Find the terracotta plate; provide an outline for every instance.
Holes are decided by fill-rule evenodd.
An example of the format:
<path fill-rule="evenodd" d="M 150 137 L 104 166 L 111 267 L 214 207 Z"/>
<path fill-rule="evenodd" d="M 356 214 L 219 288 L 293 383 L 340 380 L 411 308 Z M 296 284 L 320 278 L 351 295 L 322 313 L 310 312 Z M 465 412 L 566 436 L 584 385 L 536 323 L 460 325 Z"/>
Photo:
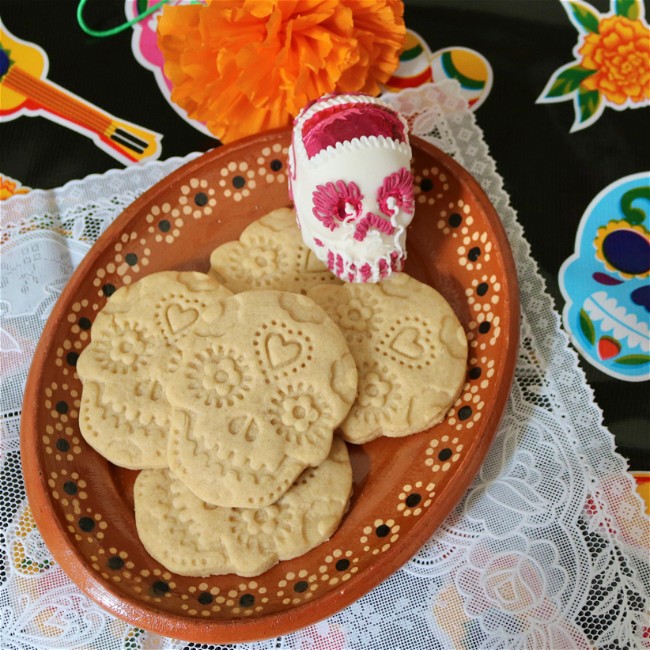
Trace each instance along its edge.
<path fill-rule="evenodd" d="M 444 422 L 432 429 L 404 439 L 380 439 L 360 447 L 350 447 L 355 476 L 352 506 L 333 538 L 302 557 L 281 563 L 253 580 L 230 575 L 202 579 L 173 575 L 148 556 L 137 538 L 134 522 L 132 488 L 136 473 L 116 468 L 87 446 L 77 430 L 81 386 L 75 371 L 76 358 L 90 339 L 92 322 L 113 291 L 152 272 L 169 269 L 207 271 L 210 252 L 221 243 L 237 238 L 246 225 L 271 210 L 288 204 L 285 162 L 290 133 L 283 129 L 217 149 L 184 166 L 144 194 L 111 225 L 79 266 L 53 310 L 35 355 L 25 395 L 21 435 L 23 464 L 28 496 L 38 527 L 54 556 L 75 583 L 102 606 L 131 623 L 160 634 L 199 642 L 229 642 L 267 638 L 294 630 L 328 616 L 363 595 L 408 560 L 431 535 L 463 495 L 483 460 L 501 417 L 512 380 L 518 337 L 519 309 L 515 265 L 499 218 L 476 182 L 453 160 L 423 141 L 413 138 L 417 210 L 408 235 L 408 273 L 438 289 L 455 308 L 470 338 L 470 358 L 464 391 Z"/>

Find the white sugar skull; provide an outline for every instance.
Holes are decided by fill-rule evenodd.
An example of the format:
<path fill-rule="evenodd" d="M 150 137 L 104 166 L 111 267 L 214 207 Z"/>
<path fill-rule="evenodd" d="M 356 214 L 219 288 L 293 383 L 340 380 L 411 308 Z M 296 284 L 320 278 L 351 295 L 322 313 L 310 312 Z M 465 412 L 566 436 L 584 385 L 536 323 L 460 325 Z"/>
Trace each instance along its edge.
<path fill-rule="evenodd" d="M 403 268 L 405 258 L 406 229 L 414 215 L 413 178 L 410 170 L 411 150 L 408 140 L 408 127 L 403 117 L 379 100 L 365 95 L 327 95 L 303 110 L 295 120 L 289 160 L 290 170 L 289 188 L 295 207 L 304 242 L 329 269 L 346 282 L 376 282 Z"/>

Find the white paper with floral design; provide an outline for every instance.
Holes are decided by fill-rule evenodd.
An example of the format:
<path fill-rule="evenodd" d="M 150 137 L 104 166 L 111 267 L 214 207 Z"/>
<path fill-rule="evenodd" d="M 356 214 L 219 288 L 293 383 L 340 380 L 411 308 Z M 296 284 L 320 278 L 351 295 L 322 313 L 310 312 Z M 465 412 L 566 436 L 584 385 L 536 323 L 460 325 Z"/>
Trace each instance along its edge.
<path fill-rule="evenodd" d="M 455 82 L 445 82 L 384 97 L 408 117 L 413 130 L 453 156 L 480 182 L 504 222 L 517 265 L 522 298 L 522 333 L 515 381 L 502 425 L 477 478 L 460 504 L 428 543 L 406 566 L 358 601 L 327 620 L 279 639 L 239 646 L 251 649 L 324 649 L 421 650 L 444 648 L 648 648 L 648 609 L 650 602 L 650 523 L 607 429 L 553 307 L 479 129 Z M 3 366 L 0 517 L 2 562 L 0 572 L 0 647 L 12 649 L 45 648 L 188 648 L 188 644 L 152 635 L 113 618 L 83 595 L 53 560 L 36 529 L 24 496 L 19 459 L 19 425 L 23 386 L 38 337 L 54 301 L 76 264 L 104 228 L 138 195 L 188 159 L 156 163 L 74 182 L 61 189 L 15 197 L 4 203 L 2 213 L 2 294 L 0 302 L 1 356 Z"/>

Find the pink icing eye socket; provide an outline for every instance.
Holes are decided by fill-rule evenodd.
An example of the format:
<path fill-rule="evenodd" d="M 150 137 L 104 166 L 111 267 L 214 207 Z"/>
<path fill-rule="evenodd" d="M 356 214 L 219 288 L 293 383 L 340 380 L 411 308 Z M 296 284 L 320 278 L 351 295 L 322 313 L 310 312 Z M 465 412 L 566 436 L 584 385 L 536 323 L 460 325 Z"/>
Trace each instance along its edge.
<path fill-rule="evenodd" d="M 354 182 L 346 183 L 340 180 L 335 183 L 329 182 L 324 185 L 318 185 L 313 193 L 313 214 L 324 226 L 333 232 L 341 222 L 350 222 L 356 220 L 360 215 L 362 204 L 362 196 L 358 187 Z"/>
<path fill-rule="evenodd" d="M 377 198 L 380 209 L 382 213 L 388 216 L 392 216 L 400 209 L 405 212 L 410 214 L 414 213 L 413 176 L 410 171 L 405 168 L 401 168 L 398 172 L 394 172 L 385 178 L 378 192 Z"/>

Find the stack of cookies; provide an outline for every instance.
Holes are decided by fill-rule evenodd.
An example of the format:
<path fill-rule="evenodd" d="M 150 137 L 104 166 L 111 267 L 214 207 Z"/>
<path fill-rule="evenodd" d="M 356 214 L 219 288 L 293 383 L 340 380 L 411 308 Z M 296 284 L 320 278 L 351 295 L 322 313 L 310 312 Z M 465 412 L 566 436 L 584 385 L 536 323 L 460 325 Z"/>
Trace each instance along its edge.
<path fill-rule="evenodd" d="M 93 322 L 92 341 L 78 359 L 77 368 L 83 387 L 79 426 L 86 441 L 113 464 L 141 471 L 133 486 L 137 531 L 147 551 L 173 573 L 196 576 L 233 573 L 246 577 L 259 575 L 278 562 L 301 555 L 333 535 L 347 509 L 352 489 L 352 473 L 346 445 L 334 432 L 350 443 L 363 443 L 382 435 L 398 437 L 421 431 L 441 421 L 463 385 L 467 353 L 466 335 L 452 310 L 436 291 L 401 273 L 379 284 L 343 285 L 304 247 L 291 210 L 276 210 L 248 227 L 237 241 L 222 245 L 212 253 L 210 273 L 159 272 L 118 290 Z"/>

